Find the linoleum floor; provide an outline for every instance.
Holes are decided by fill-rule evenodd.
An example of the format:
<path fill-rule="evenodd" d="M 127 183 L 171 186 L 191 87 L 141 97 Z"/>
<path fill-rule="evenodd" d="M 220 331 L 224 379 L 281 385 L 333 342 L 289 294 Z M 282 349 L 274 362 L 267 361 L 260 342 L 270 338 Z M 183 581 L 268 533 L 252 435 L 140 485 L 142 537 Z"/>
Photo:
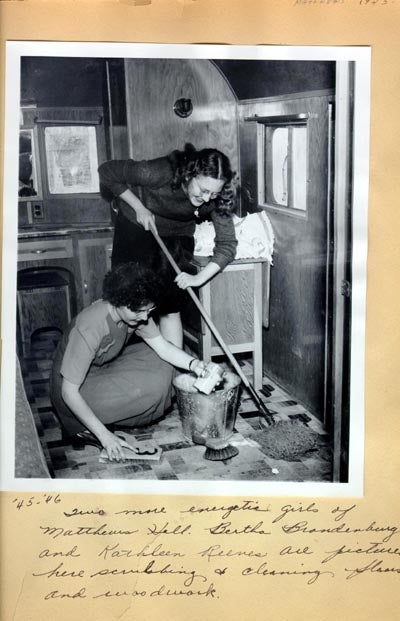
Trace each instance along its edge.
<path fill-rule="evenodd" d="M 148 427 L 131 430 L 137 441 L 154 440 L 163 450 L 160 462 L 99 463 L 99 449 L 93 446 L 87 446 L 82 450 L 76 450 L 62 439 L 61 429 L 49 399 L 49 377 L 54 351 L 59 338 L 56 331 L 47 331 L 34 336 L 29 357 L 21 361 L 26 391 L 51 476 L 62 479 L 141 479 L 164 480 L 237 480 L 261 481 L 266 480 L 299 482 L 304 481 L 332 481 L 332 454 L 329 438 L 319 421 L 290 395 L 277 386 L 266 376 L 263 380 L 263 390 L 260 394 L 270 410 L 283 420 L 293 416 L 304 415 L 309 419 L 308 426 L 319 435 L 316 448 L 297 461 L 278 460 L 269 456 L 263 447 L 266 431 L 259 428 L 259 417 L 253 402 L 249 396 L 243 393 L 235 427 L 235 432 L 231 442 L 240 450 L 238 456 L 224 461 L 211 461 L 204 459 L 205 446 L 194 445 L 184 438 L 176 403 L 171 412 L 160 421 Z M 244 372 L 250 376 L 252 370 L 249 362 L 241 361 Z"/>

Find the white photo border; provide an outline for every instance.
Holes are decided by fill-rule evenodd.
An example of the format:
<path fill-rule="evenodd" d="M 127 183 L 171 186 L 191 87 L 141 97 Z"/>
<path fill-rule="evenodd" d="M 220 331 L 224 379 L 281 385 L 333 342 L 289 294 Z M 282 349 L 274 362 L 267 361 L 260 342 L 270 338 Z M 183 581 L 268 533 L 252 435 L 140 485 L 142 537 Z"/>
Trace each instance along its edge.
<path fill-rule="evenodd" d="M 368 196 L 369 168 L 370 98 L 370 68 L 371 48 L 355 46 L 253 46 L 186 44 L 168 44 L 8 41 L 6 45 L 5 135 L 4 154 L 2 300 L 1 316 L 2 356 L 1 364 L 0 425 L 0 490 L 29 491 L 156 494 L 242 496 L 359 497 L 363 495 L 364 457 L 364 387 Z M 352 302 L 349 479 L 348 483 L 323 482 L 225 481 L 181 481 L 125 480 L 38 479 L 16 478 L 14 474 L 15 418 L 16 294 L 18 215 L 16 204 L 18 193 L 18 141 L 20 97 L 20 59 L 24 56 L 119 58 L 178 58 L 244 60 L 354 61 L 356 70 L 354 101 L 353 216 L 352 268 L 353 272 Z"/>

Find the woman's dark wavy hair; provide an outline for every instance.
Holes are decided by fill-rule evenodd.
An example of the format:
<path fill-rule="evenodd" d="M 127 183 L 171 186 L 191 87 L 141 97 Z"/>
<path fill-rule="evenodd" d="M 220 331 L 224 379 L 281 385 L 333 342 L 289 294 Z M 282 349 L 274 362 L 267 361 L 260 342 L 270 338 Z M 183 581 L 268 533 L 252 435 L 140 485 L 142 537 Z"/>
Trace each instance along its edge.
<path fill-rule="evenodd" d="M 229 158 L 223 153 L 217 149 L 211 148 L 204 149 L 197 151 L 192 144 L 187 143 L 182 151 L 177 150 L 172 152 L 169 157 L 174 171 L 174 175 L 172 183 L 172 188 L 176 189 L 180 187 L 182 183 L 187 183 L 190 179 L 200 175 L 211 177 L 219 180 L 223 180 L 225 184 L 220 194 L 214 201 L 216 211 L 222 214 L 228 215 L 232 213 L 236 206 L 236 195 L 231 183 L 234 176 L 231 167 Z"/>
<path fill-rule="evenodd" d="M 161 280 L 153 270 L 136 262 L 128 262 L 130 263 L 121 264 L 114 268 L 105 275 L 103 282 L 103 299 L 116 307 L 127 306 L 131 311 L 135 312 L 144 305 L 151 303 L 157 304 L 159 292 L 161 288 Z"/>

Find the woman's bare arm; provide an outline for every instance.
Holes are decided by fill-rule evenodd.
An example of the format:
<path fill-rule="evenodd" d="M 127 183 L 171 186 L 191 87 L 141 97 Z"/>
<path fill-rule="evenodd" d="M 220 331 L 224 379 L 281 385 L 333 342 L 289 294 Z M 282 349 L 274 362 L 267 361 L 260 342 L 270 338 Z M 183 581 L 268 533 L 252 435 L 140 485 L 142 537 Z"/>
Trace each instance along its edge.
<path fill-rule="evenodd" d="M 206 366 L 204 362 L 194 358 L 168 341 L 160 334 L 157 336 L 143 339 L 158 355 L 163 360 L 178 368 L 193 371 L 196 375 L 200 376 L 203 372 Z"/>

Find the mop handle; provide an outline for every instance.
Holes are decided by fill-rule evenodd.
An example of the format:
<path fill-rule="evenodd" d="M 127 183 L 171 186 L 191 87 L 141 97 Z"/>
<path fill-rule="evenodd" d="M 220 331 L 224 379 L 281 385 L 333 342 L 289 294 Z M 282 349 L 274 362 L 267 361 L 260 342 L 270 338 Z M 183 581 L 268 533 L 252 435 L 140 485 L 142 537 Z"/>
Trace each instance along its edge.
<path fill-rule="evenodd" d="M 246 388 L 250 390 L 255 397 L 258 403 L 262 403 L 254 389 L 249 382 L 249 381 L 241 369 L 238 363 L 224 341 L 217 328 L 191 287 L 187 287 L 186 291 L 187 291 L 203 317 L 215 337 L 219 343 L 222 349 L 228 358 L 246 387 Z M 151 229 L 152 232 L 157 242 L 177 274 L 183 273 L 182 272 L 163 241 L 155 230 Z"/>
<path fill-rule="evenodd" d="M 224 341 L 220 333 L 205 309 L 191 287 L 187 287 L 186 291 L 187 291 L 215 337 L 245 386 L 251 394 L 258 406 L 264 414 L 266 421 L 270 424 L 274 424 L 274 417 L 260 398 L 252 384 L 249 381 L 241 369 L 240 366 Z M 173 268 L 178 275 L 182 272 L 163 241 L 160 237 L 155 229 L 151 228 L 151 232 Z"/>

